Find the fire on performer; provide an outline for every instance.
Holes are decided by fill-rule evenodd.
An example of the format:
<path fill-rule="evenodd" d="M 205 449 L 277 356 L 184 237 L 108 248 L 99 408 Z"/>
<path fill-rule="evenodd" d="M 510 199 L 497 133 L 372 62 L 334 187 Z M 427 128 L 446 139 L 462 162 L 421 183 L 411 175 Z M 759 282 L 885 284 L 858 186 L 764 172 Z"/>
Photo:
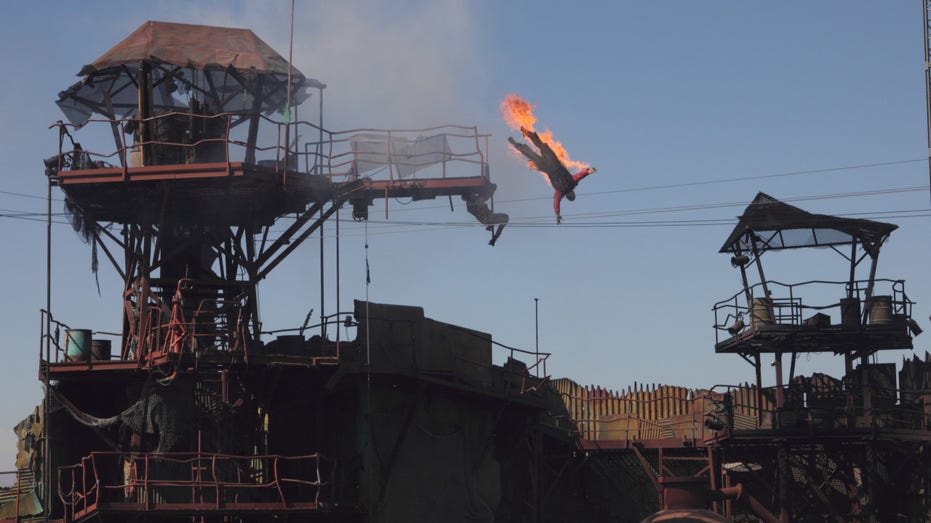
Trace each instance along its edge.
<path fill-rule="evenodd" d="M 500 106 L 507 123 L 513 128 L 518 128 L 523 135 L 532 142 L 536 149 L 524 143 L 518 142 L 509 136 L 508 141 L 513 147 L 527 158 L 531 167 L 546 175 L 549 183 L 554 189 L 553 209 L 558 223 L 562 222 L 561 211 L 561 201 L 563 197 L 573 202 L 575 198 L 574 189 L 582 179 L 597 171 L 594 167 L 570 160 L 567 153 L 560 143 L 553 140 L 551 132 L 547 130 L 542 138 L 531 128 L 536 120 L 529 103 L 516 95 L 508 95 Z M 570 174 L 566 164 L 579 169 L 575 174 Z"/>

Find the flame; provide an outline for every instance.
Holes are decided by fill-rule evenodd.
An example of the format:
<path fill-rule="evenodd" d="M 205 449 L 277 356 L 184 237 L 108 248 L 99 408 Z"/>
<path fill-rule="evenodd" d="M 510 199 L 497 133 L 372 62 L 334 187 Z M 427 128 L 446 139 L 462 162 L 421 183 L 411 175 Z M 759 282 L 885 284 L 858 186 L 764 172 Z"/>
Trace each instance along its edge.
<path fill-rule="evenodd" d="M 507 125 L 514 131 L 519 131 L 522 127 L 534 132 L 534 125 L 537 119 L 533 113 L 535 107 L 518 95 L 509 93 L 500 104 L 500 110 Z M 587 168 L 591 165 L 586 163 L 572 160 L 565 148 L 561 143 L 553 138 L 552 130 L 546 129 L 538 134 L 541 140 L 549 146 L 567 169 L 575 171 Z M 538 170 L 536 165 L 527 160 L 528 167 L 534 170 Z M 510 150 L 520 157 L 525 158 L 511 146 Z M 549 184 L 549 177 L 543 173 L 545 179 Z"/>
<path fill-rule="evenodd" d="M 533 106 L 516 94 L 508 94 L 500 105 L 500 109 L 505 121 L 510 128 L 515 131 L 519 131 L 521 127 L 533 130 L 536 119 L 533 113 Z"/>

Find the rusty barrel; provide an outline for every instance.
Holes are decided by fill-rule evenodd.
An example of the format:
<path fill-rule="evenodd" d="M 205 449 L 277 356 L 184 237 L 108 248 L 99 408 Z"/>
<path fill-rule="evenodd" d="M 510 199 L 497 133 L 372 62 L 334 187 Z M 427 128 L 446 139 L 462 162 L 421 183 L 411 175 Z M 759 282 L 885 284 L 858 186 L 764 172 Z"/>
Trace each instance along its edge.
<path fill-rule="evenodd" d="M 96 361 L 107 361 L 111 359 L 111 350 L 112 344 L 111 340 L 103 339 L 93 339 L 91 345 L 91 358 Z"/>
<path fill-rule="evenodd" d="M 840 301 L 840 307 L 841 323 L 843 327 L 857 327 L 860 322 L 860 299 L 855 297 L 851 298 L 842 298 Z"/>
<path fill-rule="evenodd" d="M 869 316 L 871 324 L 887 324 L 892 322 L 892 297 L 887 295 L 880 295 L 869 298 L 868 302 L 870 311 Z"/>
<path fill-rule="evenodd" d="M 750 311 L 751 327 L 758 328 L 765 325 L 771 325 L 774 323 L 772 315 L 772 300 L 767 298 L 753 298 L 751 302 Z"/>
<path fill-rule="evenodd" d="M 88 329 L 65 329 L 65 361 L 76 362 L 88 361 L 91 355 L 92 331 Z"/>

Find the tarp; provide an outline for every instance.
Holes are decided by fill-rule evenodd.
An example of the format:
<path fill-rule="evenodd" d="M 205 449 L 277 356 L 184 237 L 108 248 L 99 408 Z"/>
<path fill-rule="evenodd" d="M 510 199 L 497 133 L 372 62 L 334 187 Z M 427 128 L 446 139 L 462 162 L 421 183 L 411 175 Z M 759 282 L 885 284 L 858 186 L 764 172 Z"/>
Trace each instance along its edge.
<path fill-rule="evenodd" d="M 380 390 L 371 400 L 376 413 L 373 417 L 371 442 L 375 456 L 381 456 L 369 477 L 379 488 L 372 493 L 379 496 L 373 520 L 380 523 L 409 522 L 489 523 L 494 521 L 494 511 L 501 498 L 501 480 L 500 465 L 493 456 L 494 420 L 492 411 L 454 400 L 439 393 L 431 393 L 428 398 L 412 396 L 395 389 Z"/>
<path fill-rule="evenodd" d="M 760 250 L 775 250 L 808 247 L 825 247 L 851 244 L 856 240 L 869 251 L 877 249 L 898 225 L 863 219 L 844 218 L 835 216 L 811 213 L 780 201 L 764 193 L 760 192 L 745 210 L 738 223 L 721 248 L 719 252 L 748 253 L 751 249 L 751 238 Z"/>
<path fill-rule="evenodd" d="M 153 104 L 157 110 L 184 107 L 171 95 L 176 90 L 183 92 L 192 91 L 201 93 L 213 112 L 239 111 L 252 109 L 252 96 L 259 92 L 263 112 L 282 111 L 287 98 L 288 62 L 251 31 L 244 29 L 149 21 L 92 63 L 84 66 L 77 75 L 84 78 L 60 93 L 57 103 L 71 122 L 77 124 L 83 123 L 95 112 L 109 117 L 107 95 L 116 117 L 123 117 L 133 112 L 138 104 L 137 73 L 143 62 L 152 64 Z M 319 81 L 307 79 L 297 68 L 291 67 L 292 102 L 297 105 L 307 98 L 304 87 L 324 87 Z"/>
<path fill-rule="evenodd" d="M 413 139 L 391 136 L 387 134 L 356 134 L 349 139 L 353 155 L 356 172 L 361 174 L 390 165 L 394 174 L 403 178 L 411 175 L 418 170 L 450 160 L 452 155 L 447 135 L 445 133 Z"/>

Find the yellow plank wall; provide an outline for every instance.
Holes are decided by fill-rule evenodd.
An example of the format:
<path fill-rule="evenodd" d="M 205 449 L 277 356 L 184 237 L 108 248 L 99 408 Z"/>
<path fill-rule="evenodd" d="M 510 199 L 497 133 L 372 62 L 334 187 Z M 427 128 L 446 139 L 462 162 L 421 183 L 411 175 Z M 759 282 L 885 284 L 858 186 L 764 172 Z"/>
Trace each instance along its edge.
<path fill-rule="evenodd" d="M 756 428 L 759 409 L 757 402 L 758 395 L 755 385 L 746 384 L 728 387 L 720 392 L 665 385 L 635 383 L 626 390 L 614 391 L 595 386 L 583 386 L 564 378 L 551 381 L 553 386 L 560 395 L 566 407 L 570 419 L 582 438 L 594 440 L 702 439 L 712 435 L 712 431 L 704 426 L 706 415 L 714 411 L 726 395 L 730 395 L 733 407 L 735 428 L 742 429 Z M 773 410 L 770 401 L 764 397 L 762 408 L 763 412 Z"/>

